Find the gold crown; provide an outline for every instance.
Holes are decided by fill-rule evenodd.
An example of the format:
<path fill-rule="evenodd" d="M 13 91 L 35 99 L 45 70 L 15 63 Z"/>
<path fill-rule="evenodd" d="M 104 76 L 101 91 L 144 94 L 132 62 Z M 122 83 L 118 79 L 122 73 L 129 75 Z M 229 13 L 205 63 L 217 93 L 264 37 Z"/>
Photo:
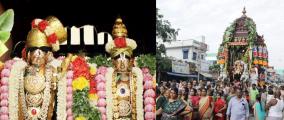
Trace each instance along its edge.
<path fill-rule="evenodd" d="M 46 34 L 38 29 L 39 28 L 32 28 L 32 30 L 28 33 L 26 45 L 28 46 L 26 47 L 41 47 L 45 46 L 48 47 L 52 47 L 52 45 L 48 43 Z M 65 41 L 67 37 L 67 33 L 64 27 L 60 21 L 55 17 L 54 16 L 50 16 L 46 18 L 46 20 L 48 23 L 48 25 L 55 33 L 59 42 L 61 43 Z M 54 51 L 56 51 L 55 49 Z"/>
<path fill-rule="evenodd" d="M 61 43 L 67 40 L 67 32 L 64 27 L 62 23 L 61 23 L 59 19 L 53 16 L 50 16 L 45 19 L 48 21 L 48 25 L 52 28 L 53 28 L 54 31 L 60 43 Z"/>
<path fill-rule="evenodd" d="M 115 38 L 118 37 L 127 37 L 127 31 L 126 27 L 123 23 L 121 18 L 117 18 L 113 27 L 112 33 Z"/>
<path fill-rule="evenodd" d="M 51 47 L 51 45 L 47 43 L 47 39 L 46 35 L 37 28 L 34 28 L 30 31 L 29 32 L 27 38 L 26 44 L 28 48 L 31 47 L 41 47 L 45 46 L 47 47 Z"/>

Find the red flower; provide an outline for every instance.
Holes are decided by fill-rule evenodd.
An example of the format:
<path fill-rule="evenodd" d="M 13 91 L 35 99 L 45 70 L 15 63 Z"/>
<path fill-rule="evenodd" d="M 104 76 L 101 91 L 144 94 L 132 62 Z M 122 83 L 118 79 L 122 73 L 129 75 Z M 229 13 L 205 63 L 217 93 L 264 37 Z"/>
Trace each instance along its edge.
<path fill-rule="evenodd" d="M 38 29 L 41 31 L 44 31 L 48 25 L 48 22 L 46 20 L 42 20 L 38 25 Z"/>
<path fill-rule="evenodd" d="M 96 82 L 94 80 L 90 80 L 90 87 L 95 87 L 96 86 Z"/>
<path fill-rule="evenodd" d="M 31 24 L 32 26 L 32 28 L 38 27 L 35 25 L 35 20 L 33 20 Z"/>
<path fill-rule="evenodd" d="M 118 37 L 120 38 L 115 38 L 114 40 L 115 46 L 119 48 L 123 48 L 127 46 L 126 43 L 126 39 L 122 37 Z"/>
<path fill-rule="evenodd" d="M 86 63 L 85 59 L 81 57 L 77 57 L 72 63 L 74 73 L 73 74 L 73 79 L 75 79 L 81 76 L 86 78 L 86 79 L 90 80 L 91 76 L 89 70 L 88 64 Z"/>
<path fill-rule="evenodd" d="M 53 34 L 49 35 L 47 39 L 48 43 L 51 44 L 55 44 L 57 40 L 57 36 L 54 32 Z"/>
<path fill-rule="evenodd" d="M 94 88 L 90 88 L 89 94 L 90 93 L 91 94 L 95 94 L 97 92 L 95 86 Z"/>

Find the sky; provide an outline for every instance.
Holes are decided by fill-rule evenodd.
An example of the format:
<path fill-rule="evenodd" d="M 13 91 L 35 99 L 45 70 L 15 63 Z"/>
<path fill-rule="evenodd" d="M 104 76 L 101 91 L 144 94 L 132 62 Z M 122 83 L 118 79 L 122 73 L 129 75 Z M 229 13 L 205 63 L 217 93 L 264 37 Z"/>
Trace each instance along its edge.
<path fill-rule="evenodd" d="M 206 53 L 217 53 L 220 43 L 221 45 L 223 35 L 226 28 L 236 19 L 242 16 L 242 12 L 244 7 L 246 8 L 246 15 L 254 20 L 256 24 L 256 28 L 259 35 L 264 35 L 265 42 L 269 53 L 269 64 L 276 69 L 284 69 L 284 0 L 157 0 L 156 6 L 160 9 L 159 13 L 164 15 L 164 19 L 169 20 L 173 28 L 180 28 L 179 34 L 177 37 L 178 40 L 195 39 L 200 39 L 200 36 L 205 35 L 205 41 L 209 46 L 209 51 Z"/>

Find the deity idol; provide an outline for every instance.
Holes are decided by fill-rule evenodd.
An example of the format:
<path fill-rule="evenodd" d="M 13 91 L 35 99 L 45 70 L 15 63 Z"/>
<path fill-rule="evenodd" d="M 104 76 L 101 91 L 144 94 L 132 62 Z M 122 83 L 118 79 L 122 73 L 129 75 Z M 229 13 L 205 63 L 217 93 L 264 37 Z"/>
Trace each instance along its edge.
<path fill-rule="evenodd" d="M 115 22 L 112 33 L 115 40 L 108 41 L 106 45 L 106 50 L 111 56 L 113 62 L 114 68 L 109 68 L 106 74 L 106 98 L 107 104 L 106 108 L 107 108 L 106 114 L 108 120 L 143 120 L 143 96 L 142 98 L 143 90 L 143 78 L 142 71 L 138 68 L 133 66 L 134 61 L 132 57 L 132 51 L 138 46 L 134 40 L 127 38 L 127 30 L 125 26 L 122 22 L 122 18 L 118 18 Z"/>
<path fill-rule="evenodd" d="M 37 19 L 33 20 L 32 24 L 32 28 L 29 32 L 27 36 L 25 53 L 26 57 L 25 59 L 14 59 L 13 62 L 7 63 L 5 68 L 9 68 L 10 64 L 10 74 L 6 75 L 7 79 L 2 78 L 1 82 L 8 80 L 9 85 L 8 92 L 8 96 L 6 100 L 5 97 L 1 97 L 1 102 L 8 102 L 7 114 L 4 112 L 1 113 L 1 120 L 3 120 L 7 118 L 11 120 L 49 120 L 53 119 L 53 114 L 55 110 L 56 94 L 58 88 L 57 83 L 61 78 L 61 73 L 62 69 L 61 65 L 62 61 L 58 60 L 53 57 L 53 52 L 59 50 L 59 43 L 65 41 L 67 34 L 63 26 L 59 20 L 55 17 L 49 17 L 44 20 L 42 19 Z"/>

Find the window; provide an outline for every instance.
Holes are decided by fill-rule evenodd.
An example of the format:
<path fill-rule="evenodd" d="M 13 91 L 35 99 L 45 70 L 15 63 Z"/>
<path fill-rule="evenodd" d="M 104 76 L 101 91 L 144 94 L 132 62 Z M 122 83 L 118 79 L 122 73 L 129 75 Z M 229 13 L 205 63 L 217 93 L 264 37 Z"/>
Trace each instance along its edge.
<path fill-rule="evenodd" d="M 204 55 L 201 55 L 201 60 L 204 60 Z"/>
<path fill-rule="evenodd" d="M 192 60 L 196 60 L 197 58 L 197 53 L 195 52 L 193 52 L 193 55 Z"/>
<path fill-rule="evenodd" d="M 181 50 L 183 51 L 183 59 L 188 59 L 188 55 L 189 49 L 185 49 Z"/>

